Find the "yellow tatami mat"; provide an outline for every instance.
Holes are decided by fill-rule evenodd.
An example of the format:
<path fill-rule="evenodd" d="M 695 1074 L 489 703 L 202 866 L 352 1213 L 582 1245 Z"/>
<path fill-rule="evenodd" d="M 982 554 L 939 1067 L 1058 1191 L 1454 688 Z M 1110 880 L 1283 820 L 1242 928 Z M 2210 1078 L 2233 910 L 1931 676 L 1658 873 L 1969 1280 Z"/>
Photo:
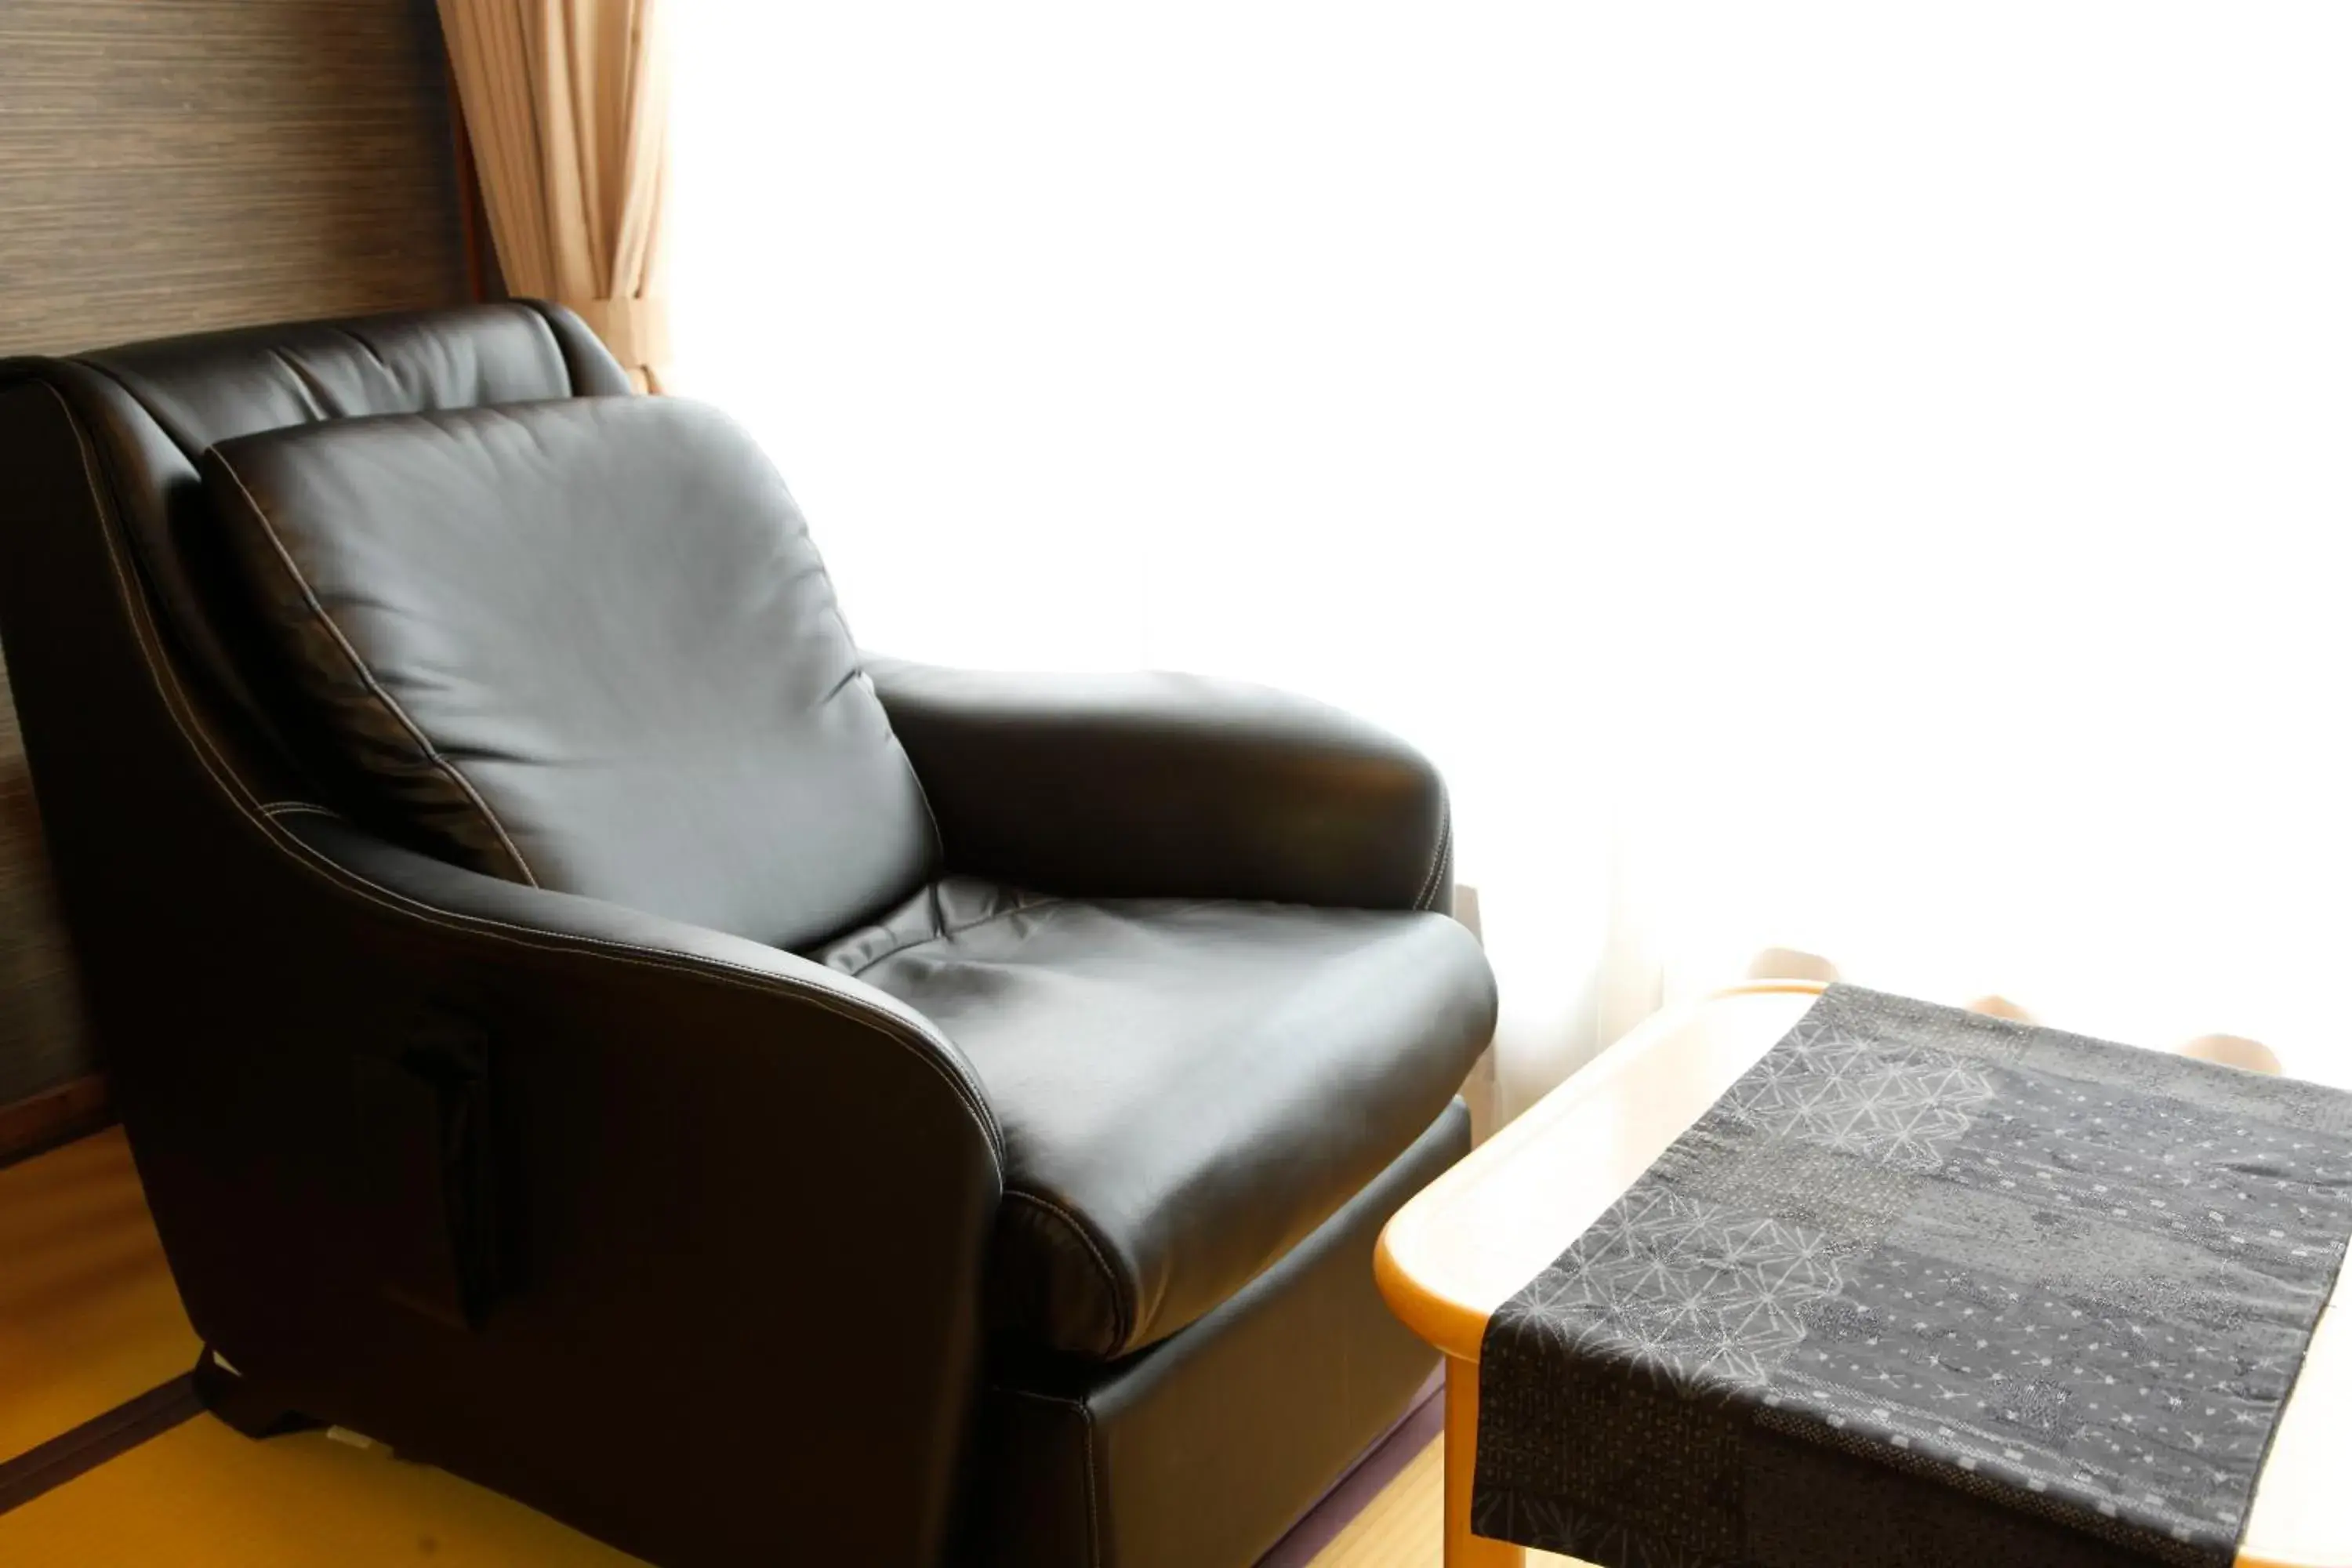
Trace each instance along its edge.
<path fill-rule="evenodd" d="M 1441 1568 L 1443 1554 L 1443 1437 L 1432 1440 L 1315 1558 L 1308 1568 Z M 1531 1550 L 1527 1554 L 1528 1568 L 1588 1568 L 1575 1560 Z"/>
<path fill-rule="evenodd" d="M 402 1462 L 379 1449 L 363 1451 L 313 1433 L 254 1442 L 202 1415 L 0 1517 L 0 1563 L 37 1563 L 65 1568 L 631 1568 L 639 1562 L 541 1515 L 436 1468 Z"/>
<path fill-rule="evenodd" d="M 183 1313 L 120 1129 L 112 1129 L 0 1171 L 0 1460 L 11 1459 L 185 1373 L 198 1358 L 199 1343 Z"/>
<path fill-rule="evenodd" d="M 68 1568 L 629 1568 L 638 1561 L 448 1473 L 310 1433 L 254 1443 L 203 1414 L 0 1515 L 0 1564 Z M 16 1457 L 178 1377 L 194 1363 L 200 1346 L 181 1309 L 119 1129 L 0 1171 L 0 1461 Z M 1316 1559 L 1312 1568 L 1440 1568 L 1441 1444 L 1432 1442 Z M 1567 1561 L 1530 1553 L 1531 1568 Z"/>
<path fill-rule="evenodd" d="M 425 1562 L 458 1568 L 624 1568 L 636 1562 L 531 1510 L 443 1472 L 310 1434 L 255 1443 L 203 1415 L 0 1516 L 0 1564 L 41 1564 L 47 1568 L 373 1568 Z M 0 1460 L 16 1457 L 175 1378 L 194 1366 L 200 1349 L 175 1292 L 119 1128 L 0 1171 Z"/>
<path fill-rule="evenodd" d="M 1432 1440 L 1315 1558 L 1308 1568 L 1440 1568 L 1443 1548 L 1443 1436 Z"/>

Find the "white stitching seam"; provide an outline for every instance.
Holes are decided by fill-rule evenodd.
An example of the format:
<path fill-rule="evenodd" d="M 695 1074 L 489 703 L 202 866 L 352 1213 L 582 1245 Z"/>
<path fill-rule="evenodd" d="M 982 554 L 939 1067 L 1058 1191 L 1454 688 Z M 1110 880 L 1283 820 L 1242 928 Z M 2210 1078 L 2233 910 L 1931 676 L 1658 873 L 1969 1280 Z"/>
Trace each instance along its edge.
<path fill-rule="evenodd" d="M 1095 1420 L 1091 1407 L 1086 1403 L 999 1384 L 993 1386 L 996 1392 L 1076 1411 L 1081 1415 L 1085 1429 L 1087 1493 L 1088 1505 L 1089 1567 L 1101 1563 L 1101 1530 L 1096 1475 Z"/>
<path fill-rule="evenodd" d="M 1442 797 L 1441 830 L 1433 850 L 1429 865 L 1416 894 L 1413 908 L 1417 910 L 1427 908 L 1435 892 L 1451 839 L 1451 818 L 1450 797 Z"/>
<path fill-rule="evenodd" d="M 367 688 L 409 733 L 428 760 L 447 775 L 482 816 L 527 883 L 536 888 L 541 885 L 502 823 L 467 777 L 443 754 L 385 689 L 325 607 L 284 544 L 269 518 L 237 472 L 215 447 L 208 455 L 236 486 L 291 581 Z"/>
<path fill-rule="evenodd" d="M 328 807 L 317 804 L 294 800 L 289 800 L 264 805 L 259 808 L 263 816 L 275 819 L 283 816 L 315 815 L 336 816 L 341 815 Z"/>
<path fill-rule="evenodd" d="M 1028 1202 L 1057 1218 L 1076 1236 L 1102 1274 L 1108 1291 L 1113 1314 L 1112 1339 L 1105 1353 L 1116 1356 L 1125 1346 L 1131 1331 L 1126 1300 L 1117 1276 L 1095 1238 L 1074 1215 L 1052 1200 L 1024 1189 L 1007 1188 L 1003 1197 Z"/>
<path fill-rule="evenodd" d="M 458 916 L 383 887 L 313 848 L 260 811 L 189 709 L 175 673 L 156 660 L 146 607 L 126 571 L 111 527 L 102 520 L 100 533 L 138 646 L 168 714 L 205 771 L 241 816 L 269 829 L 263 837 L 274 847 L 368 901 L 456 931 L 538 951 L 592 953 L 643 967 L 680 973 L 767 994 L 788 994 L 870 1027 L 915 1057 L 947 1083 L 984 1133 L 1002 1184 L 1005 1159 L 1003 1131 L 981 1091 L 951 1066 L 955 1047 L 929 1030 L 793 977 L 748 968 L 724 960 L 680 954 L 591 936 L 552 934 L 479 916 Z M 47 382 L 34 382 L 59 403 L 75 435 L 85 478 L 94 498 L 107 494 L 96 474 L 87 437 L 63 395 Z"/>

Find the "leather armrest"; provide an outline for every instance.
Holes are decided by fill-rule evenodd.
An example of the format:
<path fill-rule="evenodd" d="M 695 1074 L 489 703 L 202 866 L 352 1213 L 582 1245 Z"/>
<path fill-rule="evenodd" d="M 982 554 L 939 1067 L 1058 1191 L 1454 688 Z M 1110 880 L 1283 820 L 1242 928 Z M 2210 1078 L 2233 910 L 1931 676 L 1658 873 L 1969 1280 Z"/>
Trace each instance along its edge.
<path fill-rule="evenodd" d="M 923 1016 L 897 999 L 856 979 L 770 945 L 596 900 L 492 878 L 387 842 L 322 809 L 280 810 L 277 824 L 388 907 L 483 943 L 493 960 L 511 959 L 517 947 L 640 974 L 640 983 L 662 990 L 664 1031 L 677 1048 L 697 1035 L 695 1005 L 722 991 L 751 993 L 769 1015 L 757 1035 L 782 1050 L 793 1026 L 840 1024 L 877 1037 L 862 1049 L 896 1052 L 936 1079 L 935 1089 L 960 1105 L 1000 1176 L 1003 1161 L 1003 1136 L 976 1073 L 961 1050 Z"/>
<path fill-rule="evenodd" d="M 1443 780 L 1420 752 L 1386 731 L 1328 705 L 1258 685 L 1171 674 L 1045 675 L 967 671 L 869 656 L 866 666 L 929 798 L 950 868 L 1047 891 L 1100 896 L 1196 896 L 1374 909 L 1451 909 L 1453 845 Z"/>
<path fill-rule="evenodd" d="M 778 1415 L 810 1399 L 838 1412 L 887 1411 L 834 1458 L 792 1461 L 835 1491 L 887 1483 L 898 1500 L 888 1518 L 847 1518 L 819 1554 L 926 1562 L 942 1541 L 982 1354 L 982 1285 L 1003 1183 L 1003 1137 L 966 1058 L 921 1016 L 862 983 L 765 945 L 595 900 L 499 880 L 396 847 L 316 807 L 278 805 L 269 815 L 281 846 L 311 863 L 310 928 L 267 956 L 302 973 L 284 988 L 288 1031 L 312 1036 L 313 1065 L 216 1062 L 239 1086 L 238 1117 L 301 1130 L 273 1143 L 279 1181 L 333 1190 L 343 1115 L 331 1098 L 340 1062 L 409 1054 L 417 1019 L 473 1025 L 488 1061 L 493 1225 L 504 1236 L 502 1277 L 469 1331 L 403 1310 L 383 1276 L 386 1248 L 358 1233 L 365 1207 L 322 1210 L 344 1234 L 319 1235 L 284 1283 L 289 1315 L 248 1355 L 237 1323 L 206 1326 L 205 1334 L 247 1372 L 309 1359 L 288 1341 L 320 1336 L 322 1361 L 347 1365 L 363 1342 L 373 1386 L 338 1396 L 383 1404 L 364 1430 L 405 1448 L 399 1389 L 466 1388 L 476 1452 L 421 1451 L 625 1542 L 677 1540 L 678 1498 L 695 1497 L 718 1562 L 769 1552 L 761 1500 L 772 1478 Z M 321 1275 L 341 1277 L 331 1307 L 316 1299 Z M 261 1205 L 245 1205 L 246 1223 L 268 1235 Z M 426 1418 L 447 1442 L 446 1411 Z"/>

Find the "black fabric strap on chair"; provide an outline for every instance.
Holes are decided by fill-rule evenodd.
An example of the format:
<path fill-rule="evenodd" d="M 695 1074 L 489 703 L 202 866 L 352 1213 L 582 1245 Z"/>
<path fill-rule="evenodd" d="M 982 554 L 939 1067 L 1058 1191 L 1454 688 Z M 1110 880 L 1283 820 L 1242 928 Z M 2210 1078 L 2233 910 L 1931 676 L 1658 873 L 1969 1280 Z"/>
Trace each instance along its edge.
<path fill-rule="evenodd" d="M 362 1054 L 352 1058 L 357 1119 L 357 1197 L 386 1296 L 437 1321 L 460 1330 L 474 1327 L 496 1289 L 498 1270 L 489 1131 L 489 1051 L 486 1034 L 462 1019 L 436 1020 L 394 1055 Z"/>

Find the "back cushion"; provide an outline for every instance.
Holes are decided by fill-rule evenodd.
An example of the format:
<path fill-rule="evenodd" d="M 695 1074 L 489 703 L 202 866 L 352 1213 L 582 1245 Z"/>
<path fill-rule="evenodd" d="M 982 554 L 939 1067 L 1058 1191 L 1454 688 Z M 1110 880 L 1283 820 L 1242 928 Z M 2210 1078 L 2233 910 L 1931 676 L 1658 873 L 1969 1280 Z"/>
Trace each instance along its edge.
<path fill-rule="evenodd" d="M 274 646 L 316 709 L 331 747 L 382 795 L 377 804 L 453 859 L 485 872 L 646 910 L 787 947 L 808 944 L 906 895 L 928 872 L 935 849 L 928 806 L 861 665 L 799 510 L 765 456 L 722 415 L 674 398 L 611 397 L 335 421 L 242 437 L 211 448 L 202 463 L 207 491 Z"/>

